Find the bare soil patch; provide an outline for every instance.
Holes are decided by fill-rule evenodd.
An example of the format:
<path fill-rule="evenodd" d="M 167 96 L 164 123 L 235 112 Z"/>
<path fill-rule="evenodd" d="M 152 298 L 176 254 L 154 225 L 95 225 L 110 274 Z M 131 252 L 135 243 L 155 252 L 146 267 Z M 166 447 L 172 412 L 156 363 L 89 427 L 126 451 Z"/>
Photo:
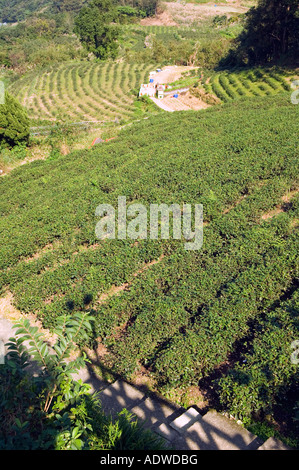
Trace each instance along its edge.
<path fill-rule="evenodd" d="M 109 297 L 116 295 L 125 290 L 128 289 L 131 283 L 127 282 L 128 283 L 125 283 L 120 286 L 112 286 L 112 288 L 107 292 L 100 295 L 98 299 L 97 303 L 102 303 L 106 301 Z M 146 264 L 135 273 L 133 275 L 134 278 L 148 269 L 152 266 L 160 262 L 164 257 L 162 254 L 158 260 L 154 260 Z"/>
<path fill-rule="evenodd" d="M 157 392 L 155 379 L 152 376 L 149 370 L 147 370 L 144 366 L 140 365 L 139 364 L 139 369 L 133 374 L 132 379 L 131 378 L 133 384 L 137 386 L 143 386 L 147 388 L 149 390 L 155 391 Z"/>
<path fill-rule="evenodd" d="M 193 24 L 199 23 L 210 17 L 218 15 L 226 15 L 229 17 L 238 14 L 245 13 L 250 7 L 244 5 L 239 1 L 228 1 L 224 4 L 219 4 L 214 2 L 203 4 L 170 2 L 164 3 L 163 6 L 169 18 L 171 18 L 177 25 L 186 26 L 190 26 Z"/>
<path fill-rule="evenodd" d="M 49 332 L 49 330 L 43 328 L 41 321 L 37 319 L 35 315 L 31 314 L 26 314 L 26 316 L 21 313 L 13 304 L 13 300 L 14 298 L 12 293 L 8 291 L 4 297 L 0 298 L 0 307 L 1 317 L 13 323 L 15 323 L 26 317 L 30 320 L 30 325 L 33 326 L 38 327 L 39 332 L 41 332 L 47 342 L 51 345 L 55 344 L 56 336 Z"/>
<path fill-rule="evenodd" d="M 173 98 L 173 95 L 167 96 L 164 98 L 159 100 L 159 104 L 165 105 L 165 109 L 174 111 L 191 110 L 198 110 L 205 109 L 209 107 L 209 105 L 200 99 L 191 94 L 189 91 L 178 94 L 178 98 Z"/>
<path fill-rule="evenodd" d="M 178 26 L 178 25 L 173 19 L 166 9 L 165 11 L 158 10 L 155 16 L 142 19 L 139 23 L 143 26 Z"/>
<path fill-rule="evenodd" d="M 186 105 L 193 110 L 198 110 L 205 109 L 209 107 L 209 105 L 203 101 L 199 99 L 190 93 L 190 91 L 183 93 L 179 96 L 180 101 L 184 104 Z"/>
<path fill-rule="evenodd" d="M 180 79 L 184 73 L 198 68 L 199 67 L 187 66 L 179 66 L 174 65 L 170 66 L 166 66 L 162 68 L 161 72 L 156 73 L 156 75 L 153 75 L 154 84 L 166 84 L 174 82 Z"/>
<path fill-rule="evenodd" d="M 292 199 L 299 191 L 299 189 L 295 189 L 297 190 L 290 191 L 282 197 L 282 204 L 276 207 L 272 210 L 262 215 L 261 218 L 263 220 L 268 220 L 274 217 L 287 210 L 290 203 Z"/>

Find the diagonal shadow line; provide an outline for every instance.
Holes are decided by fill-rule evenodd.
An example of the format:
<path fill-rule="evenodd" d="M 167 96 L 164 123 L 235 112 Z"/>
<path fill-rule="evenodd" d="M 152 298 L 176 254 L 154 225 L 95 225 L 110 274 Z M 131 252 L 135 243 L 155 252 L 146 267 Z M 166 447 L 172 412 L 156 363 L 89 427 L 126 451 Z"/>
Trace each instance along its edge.
<path fill-rule="evenodd" d="M 201 420 L 197 421 L 201 426 L 201 432 L 203 432 L 203 436 L 199 436 L 194 430 L 188 434 L 188 439 L 190 439 L 195 443 L 200 446 L 197 450 L 227 450 L 233 450 L 231 445 L 233 442 L 233 447 L 237 450 L 255 450 L 264 442 L 256 436 L 252 435 L 252 439 L 247 441 L 242 435 L 243 434 L 237 432 L 233 433 L 226 433 L 215 425 Z M 221 438 L 220 446 L 217 442 Z M 241 427 L 240 431 L 245 429 Z"/>
<path fill-rule="evenodd" d="M 96 350 L 96 359 L 88 357 L 91 362 L 87 364 L 89 376 L 85 382 L 91 384 L 96 391 L 103 391 L 118 380 L 118 389 L 114 388 L 108 389 L 111 393 L 108 397 L 111 409 L 106 411 L 104 406 L 102 410 L 113 418 L 124 408 L 131 412 L 136 418 L 153 431 L 157 431 L 158 426 L 163 423 L 168 424 L 187 410 L 171 402 L 150 389 L 147 385 L 137 385 L 132 382 L 125 380 L 118 374 L 111 371 L 101 360 Z M 200 435 L 194 430 L 186 428 L 183 435 L 173 429 L 174 440 L 170 440 L 170 445 L 175 447 L 175 441 L 181 442 L 185 440 L 181 450 L 186 450 L 186 445 L 189 445 L 188 449 L 211 450 L 223 450 L 223 447 L 229 449 L 233 447 L 242 449 L 253 450 L 257 449 L 262 443 L 260 439 L 252 435 L 252 440 L 247 442 L 241 434 L 237 432 L 227 433 L 213 424 L 203 421 L 201 417 L 198 421 L 200 428 Z M 142 406 L 146 411 L 152 414 L 153 419 L 144 419 L 139 417 L 132 411 L 135 406 Z M 138 392 L 142 392 L 134 398 L 128 396 L 126 388 L 126 385 L 132 386 Z M 102 380 L 98 378 L 93 369 L 95 365 L 99 367 L 104 376 Z M 152 399 L 150 408 L 144 403 L 147 398 Z M 112 383 L 104 379 L 108 377 L 108 373 L 111 380 L 111 375 L 115 381 Z M 164 406 L 170 411 L 169 414 L 160 409 Z M 115 400 L 115 406 L 113 406 L 113 400 Z M 101 402 L 101 392 L 99 398 Z M 236 442 L 233 446 L 231 442 Z"/>
<path fill-rule="evenodd" d="M 131 385 L 133 387 L 144 395 L 144 399 L 149 398 L 156 398 L 163 405 L 167 406 L 175 412 L 179 409 L 180 410 L 185 410 L 181 407 L 171 402 L 157 393 L 152 391 L 148 386 L 144 384 L 140 385 L 136 385 L 135 383 L 123 379 L 121 375 L 113 371 L 105 365 L 99 356 L 98 352 L 95 350 L 96 359 L 92 358 L 90 354 L 85 351 L 87 358 L 90 362 L 86 363 L 86 367 L 89 373 L 89 376 L 86 383 L 98 383 L 99 387 L 98 390 L 103 391 L 104 388 L 108 388 L 112 384 L 110 380 L 112 376 L 115 381 L 119 380 L 120 391 L 112 390 L 117 397 L 121 392 L 126 396 L 125 384 Z M 102 380 L 98 377 L 94 370 L 94 366 L 100 369 L 102 376 Z"/>

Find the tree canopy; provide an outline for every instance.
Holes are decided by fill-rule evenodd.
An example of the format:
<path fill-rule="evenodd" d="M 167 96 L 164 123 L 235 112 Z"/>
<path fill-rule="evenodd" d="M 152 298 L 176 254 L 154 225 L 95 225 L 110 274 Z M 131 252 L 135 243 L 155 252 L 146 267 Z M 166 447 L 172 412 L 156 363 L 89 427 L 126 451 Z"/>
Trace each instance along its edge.
<path fill-rule="evenodd" d="M 78 13 L 82 7 L 83 5 L 87 3 L 87 0 L 53 0 L 53 7 L 54 11 L 61 12 L 67 12 L 65 11 Z"/>
<path fill-rule="evenodd" d="M 14 97 L 7 92 L 5 92 L 5 100 L 4 104 L 0 104 L 0 147 L 12 147 L 18 144 L 27 143 L 29 139 L 30 129 L 29 119 L 26 110 L 19 103 Z"/>
<path fill-rule="evenodd" d="M 117 47 L 118 49 L 117 39 L 119 35 L 119 29 L 110 23 L 115 20 L 117 13 L 115 6 L 111 0 L 94 0 L 87 6 L 83 6 L 75 20 L 75 32 L 88 51 L 94 53 L 97 58 L 102 59 L 106 59 L 109 57 L 115 58 L 117 54 Z"/>
<path fill-rule="evenodd" d="M 37 12 L 44 8 L 50 3 L 49 0 L 0 0 L 0 22 L 9 22 L 9 23 L 23 20 L 32 14 Z"/>
<path fill-rule="evenodd" d="M 245 26 L 243 31 L 236 41 L 236 50 L 229 56 L 235 60 L 250 65 L 274 62 L 287 58 L 294 59 L 298 56 L 299 40 L 298 32 L 299 30 L 299 19 L 298 0 L 259 0 L 258 5 L 250 9 L 246 15 Z"/>

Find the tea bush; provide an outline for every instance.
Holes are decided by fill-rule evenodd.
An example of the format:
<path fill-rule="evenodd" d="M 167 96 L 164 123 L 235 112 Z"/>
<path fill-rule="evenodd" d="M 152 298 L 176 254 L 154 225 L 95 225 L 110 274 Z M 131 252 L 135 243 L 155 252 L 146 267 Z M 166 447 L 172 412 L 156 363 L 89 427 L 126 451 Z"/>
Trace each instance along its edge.
<path fill-rule="evenodd" d="M 274 97 L 258 97 L 242 101 L 237 100 L 199 112 L 181 112 L 158 115 L 123 129 L 116 139 L 88 150 L 75 152 L 57 159 L 35 162 L 17 169 L 0 180 L 0 192 L 6 196 L 0 200 L 2 242 L 0 249 L 0 279 L 3 296 L 8 290 L 12 293 L 15 307 L 22 311 L 35 313 L 47 328 L 55 329 L 59 316 L 92 310 L 95 319 L 92 334 L 81 343 L 93 345 L 96 337 L 107 347 L 106 362 L 116 372 L 129 379 L 143 367 L 149 372 L 160 390 L 186 386 L 210 375 L 233 356 L 238 357 L 240 344 L 247 344 L 244 354 L 258 358 L 260 353 L 259 329 L 253 331 L 251 326 L 260 324 L 274 351 L 278 348 L 282 337 L 292 339 L 296 334 L 297 323 L 287 322 L 288 309 L 281 329 L 273 329 L 272 314 L 290 297 L 298 272 L 298 239 L 296 230 L 298 214 L 297 127 L 298 107 L 291 104 L 289 93 L 283 93 Z M 96 223 L 95 210 L 99 204 L 108 203 L 117 209 L 118 195 L 126 196 L 128 206 L 132 202 L 142 203 L 148 208 L 151 203 L 202 203 L 204 210 L 204 241 L 201 251 L 186 251 L 182 240 L 97 240 L 95 232 Z M 262 372 L 258 370 L 250 385 L 234 383 L 234 377 L 239 376 L 237 363 L 230 368 L 237 371 L 223 383 L 222 399 L 226 406 L 236 410 L 241 396 L 264 384 Z M 258 400 L 244 402 L 246 414 L 260 408 L 263 395 L 273 407 L 279 390 L 269 379 L 269 388 Z M 278 384 L 288 386 L 296 372 L 290 367 L 284 372 L 275 361 L 272 368 Z M 235 386 L 239 390 L 234 401 L 230 392 Z"/>

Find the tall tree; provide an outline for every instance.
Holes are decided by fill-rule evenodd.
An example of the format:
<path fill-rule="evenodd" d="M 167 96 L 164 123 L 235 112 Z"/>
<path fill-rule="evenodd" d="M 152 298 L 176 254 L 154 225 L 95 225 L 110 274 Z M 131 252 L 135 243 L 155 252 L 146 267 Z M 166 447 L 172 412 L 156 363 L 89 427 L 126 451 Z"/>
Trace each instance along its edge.
<path fill-rule="evenodd" d="M 119 29 L 112 24 L 111 24 L 117 15 L 116 9 L 112 1 L 113 0 L 93 0 L 89 5 L 82 8 L 75 20 L 75 32 L 88 51 L 94 53 L 98 58 L 103 59 L 110 57 L 114 58 L 116 57 L 118 48 L 117 39 L 119 35 Z"/>
<path fill-rule="evenodd" d="M 287 56 L 295 58 L 298 57 L 299 39 L 299 21 L 298 0 L 259 0 L 258 5 L 250 9 L 246 15 L 245 25 L 244 30 L 238 38 L 235 56 L 240 60 L 250 65 L 259 63 L 274 62 L 282 58 Z"/>
<path fill-rule="evenodd" d="M 28 116 L 26 111 L 13 96 L 6 92 L 4 104 L 0 104 L 0 148 L 8 146 L 12 147 L 15 145 L 23 143 L 27 143 L 29 139 L 30 129 L 30 125 Z"/>

